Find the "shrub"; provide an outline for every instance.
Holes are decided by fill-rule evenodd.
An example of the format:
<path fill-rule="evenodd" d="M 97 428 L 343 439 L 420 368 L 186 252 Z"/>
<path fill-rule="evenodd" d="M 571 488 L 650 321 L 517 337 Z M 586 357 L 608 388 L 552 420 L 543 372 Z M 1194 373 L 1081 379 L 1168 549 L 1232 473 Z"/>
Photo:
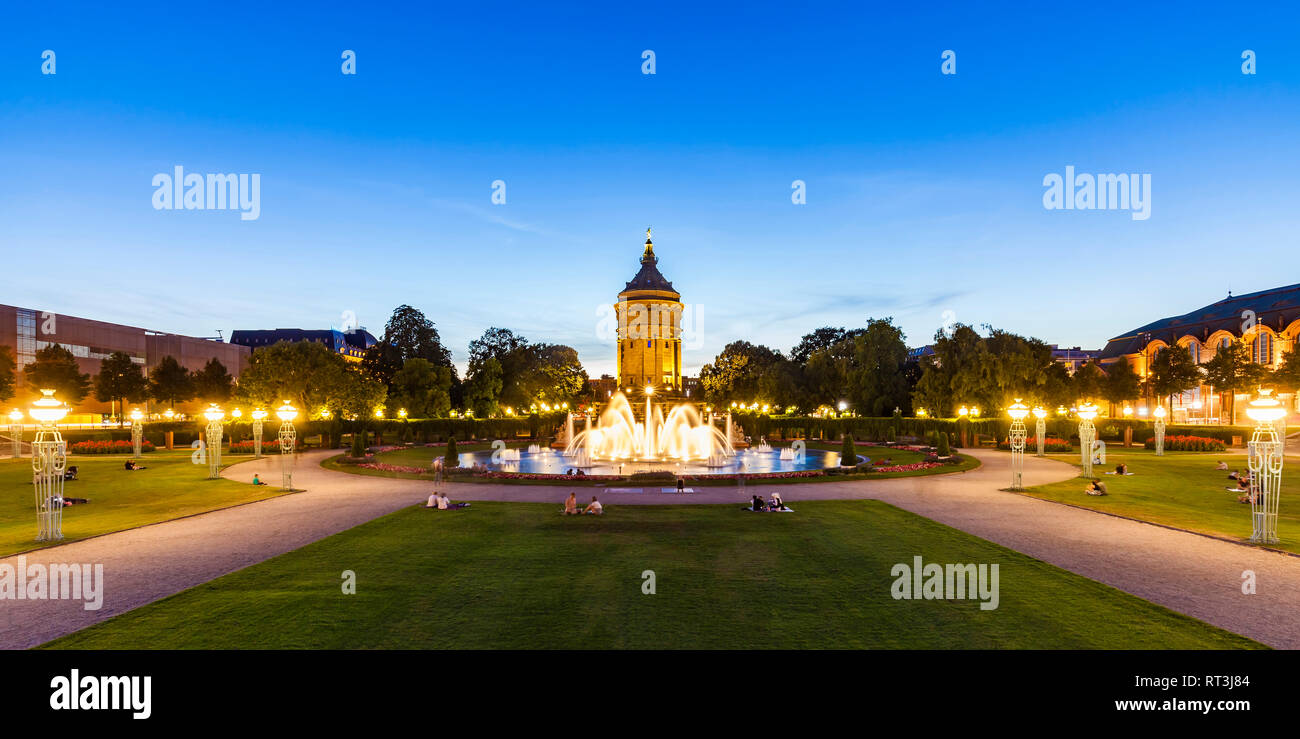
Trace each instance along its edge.
<path fill-rule="evenodd" d="M 648 483 L 675 483 L 677 478 L 673 472 L 669 471 L 644 471 L 631 474 L 628 478 L 629 482 Z"/>
<path fill-rule="evenodd" d="M 1220 452 L 1226 449 L 1225 443 L 1218 439 L 1194 436 L 1178 436 L 1166 436 L 1163 449 L 1171 451 L 1205 451 Z M 1155 449 L 1155 441 L 1152 437 L 1143 444 L 1146 449 Z"/>
<path fill-rule="evenodd" d="M 455 438 L 453 435 L 448 440 L 444 458 L 444 468 L 454 468 L 459 467 L 459 461 Z"/>
<path fill-rule="evenodd" d="M 851 434 L 845 433 L 841 453 L 840 467 L 852 467 L 857 465 L 857 455 L 853 437 Z"/>
<path fill-rule="evenodd" d="M 897 436 L 894 426 L 889 426 L 886 430 L 886 441 L 891 444 L 896 442 Z"/>
<path fill-rule="evenodd" d="M 1044 451 L 1050 453 L 1056 452 L 1060 453 L 1073 451 L 1073 446 L 1068 440 L 1050 437 L 1044 439 Z M 1026 451 L 1036 451 L 1037 447 L 1037 441 L 1036 437 L 1028 437 L 1026 441 Z M 999 445 L 999 449 L 1010 450 L 1009 440 L 1003 440 Z"/>
<path fill-rule="evenodd" d="M 368 446 L 367 439 L 367 433 L 364 429 L 360 429 L 352 433 L 352 440 L 351 457 L 365 457 Z"/>
<path fill-rule="evenodd" d="M 936 449 L 937 456 L 946 457 L 951 455 L 950 443 L 949 442 L 948 433 L 943 431 L 938 432 L 938 443 Z"/>
<path fill-rule="evenodd" d="M 251 440 L 232 443 L 228 446 L 231 453 L 245 453 L 250 454 L 255 453 L 255 442 Z M 270 437 L 263 440 L 262 449 L 262 454 L 280 454 L 280 443 L 277 437 Z M 295 440 L 295 448 L 302 446 L 298 440 Z"/>

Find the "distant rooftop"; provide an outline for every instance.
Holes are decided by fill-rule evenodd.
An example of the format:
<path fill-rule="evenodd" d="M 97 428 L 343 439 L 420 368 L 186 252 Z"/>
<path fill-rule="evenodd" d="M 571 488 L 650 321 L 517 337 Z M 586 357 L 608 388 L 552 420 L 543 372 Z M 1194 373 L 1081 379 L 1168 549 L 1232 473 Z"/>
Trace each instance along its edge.
<path fill-rule="evenodd" d="M 1216 331 L 1225 330 L 1237 336 L 1242 335 L 1243 313 L 1251 310 L 1254 314 L 1254 321 L 1280 331 L 1300 317 L 1300 283 L 1237 296 L 1230 295 L 1219 301 L 1182 315 L 1160 319 L 1110 339 L 1101 355 L 1102 360 L 1142 352 L 1151 341 L 1160 340 L 1172 346 L 1180 338 L 1190 335 L 1203 342 Z"/>

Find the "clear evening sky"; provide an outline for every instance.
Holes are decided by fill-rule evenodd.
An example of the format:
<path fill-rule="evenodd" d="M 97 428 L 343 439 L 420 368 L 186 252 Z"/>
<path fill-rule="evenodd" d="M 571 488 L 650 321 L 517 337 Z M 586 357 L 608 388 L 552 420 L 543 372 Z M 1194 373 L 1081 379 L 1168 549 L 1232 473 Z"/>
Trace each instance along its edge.
<path fill-rule="evenodd" d="M 348 309 L 376 334 L 395 305 L 410 302 L 434 320 L 462 368 L 468 342 L 490 325 L 577 348 L 590 374 L 613 371 L 613 349 L 596 338 L 597 313 L 636 271 L 646 226 L 651 224 L 662 271 L 703 315 L 703 347 L 685 352 L 690 374 L 737 337 L 787 350 L 808 330 L 893 315 L 913 346 L 928 343 L 948 311 L 967 324 L 989 324 L 1064 345 L 1094 348 L 1127 329 L 1237 293 L 1297 282 L 1300 104 L 1299 11 L 1281 4 L 987 3 L 922 4 L 690 3 L 482 3 L 383 9 L 370 4 L 164 3 L 127 9 L 116 4 L 11 4 L 0 31 L 0 302 L 192 335 L 243 328 L 329 327 Z M 1126 211 L 1045 211 L 1043 177 L 1071 165 L 1085 173 L 1150 173 L 1151 218 L 1135 222 Z M 154 210 L 151 179 L 179 165 L 188 172 L 261 174 L 260 218 L 244 222 L 235 211 Z M 941 75 L 941 53 L 956 51 L 957 75 Z M 357 52 L 357 75 L 340 73 L 345 48 Z M 807 182 L 807 205 L 791 204 L 793 180 Z M 40 74 L 45 49 L 56 52 L 56 75 Z M 492 181 L 506 182 L 506 204 L 491 204 Z M 1241 53 L 1257 54 L 1257 75 L 1243 75 Z M 656 75 L 641 74 L 646 49 L 655 52 Z"/>

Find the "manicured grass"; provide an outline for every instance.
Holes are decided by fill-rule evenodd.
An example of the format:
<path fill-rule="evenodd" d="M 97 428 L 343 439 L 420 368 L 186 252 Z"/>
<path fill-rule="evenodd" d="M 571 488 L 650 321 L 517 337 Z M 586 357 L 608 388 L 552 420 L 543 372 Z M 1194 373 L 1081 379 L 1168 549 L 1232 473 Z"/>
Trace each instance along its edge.
<path fill-rule="evenodd" d="M 564 517 L 554 504 L 480 503 L 458 511 L 404 510 L 146 606 L 45 645 L 53 648 L 116 649 L 626 648 L 1171 648 L 1259 648 L 1258 644 L 1034 559 L 877 501 L 798 502 L 793 514 L 752 514 L 734 505 L 611 506 L 605 516 Z M 894 600 L 891 570 L 896 563 L 911 564 L 916 554 L 933 563 L 999 564 L 1000 602 L 997 610 L 980 610 L 978 600 Z M 642 594 L 642 573 L 654 570 L 657 594 Z M 355 572 L 356 595 L 343 594 L 341 574 Z"/>
<path fill-rule="evenodd" d="M 1220 460 L 1227 462 L 1231 469 L 1246 471 L 1246 455 L 1208 452 L 1167 452 L 1160 458 L 1149 451 L 1107 449 L 1107 465 L 1094 467 L 1094 475 L 1107 484 L 1108 496 L 1090 496 L 1083 493 L 1087 483 L 1081 478 L 1030 488 L 1027 493 L 1034 496 L 1184 529 L 1239 540 L 1247 540 L 1251 532 L 1250 505 L 1237 502 L 1239 494 L 1225 490 L 1234 483 L 1227 479 L 1228 472 L 1213 469 Z M 1300 506 L 1288 505 L 1288 501 L 1297 501 L 1300 491 L 1300 457 L 1286 457 L 1283 473 L 1282 504 L 1279 511 L 1278 530 L 1281 543 L 1274 547 L 1300 554 Z M 1128 463 L 1131 476 L 1104 475 L 1121 462 Z M 1079 453 L 1048 456 L 1079 466 Z"/>
<path fill-rule="evenodd" d="M 961 472 L 976 468 L 980 464 L 977 459 L 968 455 L 959 455 L 957 464 L 933 468 L 907 471 L 842 474 L 814 477 L 790 478 L 748 478 L 747 485 L 809 484 L 813 483 L 923 476 Z M 434 458 L 443 455 L 445 448 L 420 446 L 383 452 L 376 455 L 376 461 L 393 465 L 430 467 Z M 552 485 L 598 487 L 610 484 L 622 486 L 629 483 L 620 482 L 565 480 L 561 481 L 479 478 L 463 475 L 452 478 L 459 482 L 475 482 L 522 485 Z M 925 454 L 906 450 L 859 444 L 856 448 L 860 454 L 876 460 L 888 458 L 896 465 L 913 464 L 924 460 Z M 321 463 L 327 469 L 363 475 L 407 479 L 433 480 L 432 469 L 424 473 L 397 472 L 362 468 L 338 463 L 337 458 L 328 458 Z M 725 478 L 717 480 L 696 480 L 691 482 L 692 487 L 735 486 L 735 479 Z M 810 448 L 840 452 L 840 444 L 810 443 Z M 458 446 L 460 452 L 491 450 L 490 444 Z M 527 447 L 528 442 L 520 444 L 510 443 L 509 448 Z"/>
<path fill-rule="evenodd" d="M 64 496 L 89 499 L 89 503 L 66 507 L 63 512 L 63 543 L 278 495 L 278 478 L 265 487 L 225 480 L 207 480 L 207 466 L 194 465 L 187 451 L 159 451 L 143 455 L 141 462 L 148 469 L 129 472 L 123 466 L 129 455 L 69 455 L 68 464 L 78 466 L 79 479 L 65 483 Z M 36 542 L 37 521 L 30 459 L 0 461 L 0 556 L 51 544 Z M 249 459 L 251 455 L 223 455 L 223 463 Z"/>

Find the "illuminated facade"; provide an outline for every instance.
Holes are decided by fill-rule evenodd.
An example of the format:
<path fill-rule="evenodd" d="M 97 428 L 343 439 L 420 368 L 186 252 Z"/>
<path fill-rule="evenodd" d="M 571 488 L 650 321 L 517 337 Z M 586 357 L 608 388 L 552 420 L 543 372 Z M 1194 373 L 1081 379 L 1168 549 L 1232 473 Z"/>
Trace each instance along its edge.
<path fill-rule="evenodd" d="M 619 301 L 615 306 L 618 323 L 617 375 L 620 388 L 641 390 L 648 386 L 660 391 L 679 393 L 683 391 L 681 330 L 682 306 L 680 295 L 658 270 L 653 245 L 648 228 L 640 270 L 618 295 Z"/>

